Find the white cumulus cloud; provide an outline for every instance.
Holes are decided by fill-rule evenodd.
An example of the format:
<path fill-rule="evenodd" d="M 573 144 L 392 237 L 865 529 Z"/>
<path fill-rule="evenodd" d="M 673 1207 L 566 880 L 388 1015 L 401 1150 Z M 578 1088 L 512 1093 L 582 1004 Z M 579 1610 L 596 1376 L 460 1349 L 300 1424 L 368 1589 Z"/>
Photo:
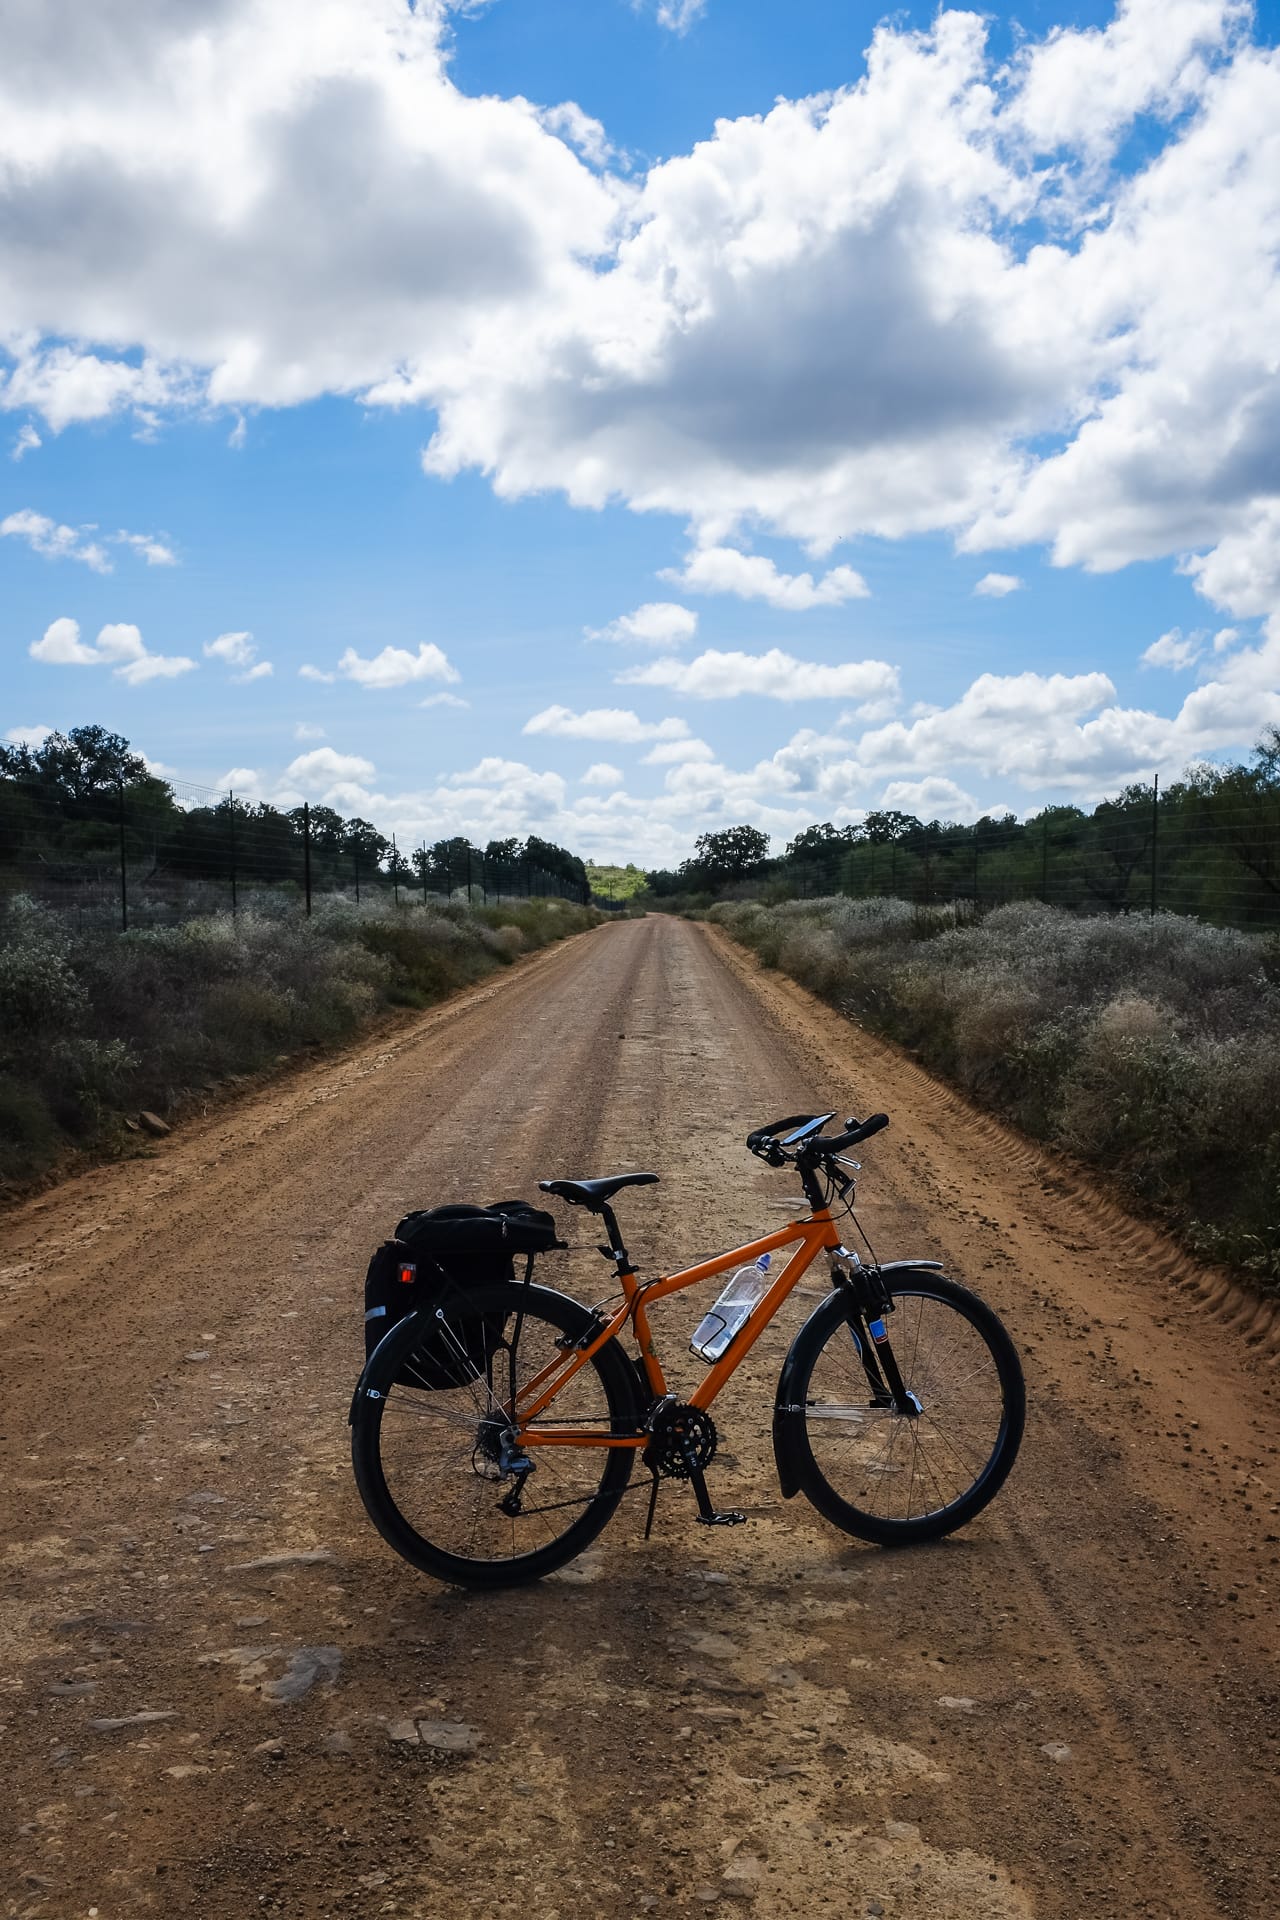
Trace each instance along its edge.
<path fill-rule="evenodd" d="M 531 307 L 568 300 L 585 263 L 609 243 L 621 196 L 521 99 L 468 98 L 446 72 L 446 7 L 388 0 L 219 0 L 158 6 L 103 0 L 88 11 L 66 0 L 46 0 L 7 23 L 0 79 L 0 172 L 7 209 L 0 242 L 0 333 L 13 364 L 0 379 L 0 404 L 43 413 L 53 428 L 135 407 L 284 405 L 382 382 L 424 353 L 443 369 L 476 340 L 477 320 L 505 313 L 513 330 Z M 556 124 L 587 149 L 596 139 L 587 116 L 566 107 Z"/>
<path fill-rule="evenodd" d="M 12 444 L 11 459 L 16 462 L 24 458 L 28 452 L 38 449 L 42 444 L 41 437 L 34 427 L 28 423 L 21 427 Z"/>
<path fill-rule="evenodd" d="M 952 705 L 925 711 L 913 720 L 869 730 L 854 744 L 858 760 L 867 767 L 948 775 L 958 766 L 973 766 L 991 778 L 1011 779 L 1029 793 L 1057 789 L 1093 800 L 1154 772 L 1174 777 L 1190 763 L 1231 745 L 1255 739 L 1266 724 L 1280 724 L 1280 635 L 1268 634 L 1254 647 L 1241 647 L 1218 659 L 1214 677 L 1193 688 L 1172 717 L 1119 704 L 1113 683 L 1105 673 L 980 675 Z"/>
<path fill-rule="evenodd" d="M 590 765 L 581 777 L 581 784 L 589 787 L 612 788 L 622 785 L 624 777 L 620 769 L 606 762 L 597 762 Z"/>
<path fill-rule="evenodd" d="M 63 617 L 53 621 L 39 640 L 32 642 L 28 650 L 31 658 L 46 664 L 75 666 L 110 665 L 114 676 L 133 686 L 158 678 L 173 678 L 194 669 L 198 663 L 184 656 L 165 656 L 150 653 L 145 647 L 138 626 L 127 623 L 113 623 L 102 626 L 93 644 L 81 641 L 79 624 L 73 619 Z"/>
<path fill-rule="evenodd" d="M 111 537 L 116 543 L 126 545 L 144 559 L 148 566 L 173 566 L 178 564 L 177 556 L 167 542 L 153 535 L 133 533 L 121 530 Z"/>
<path fill-rule="evenodd" d="M 656 0 L 656 18 L 659 25 L 679 35 L 684 35 L 705 10 L 707 0 Z"/>
<path fill-rule="evenodd" d="M 869 597 L 869 588 L 861 575 L 848 565 L 838 565 L 815 579 L 811 573 L 789 574 L 781 572 L 772 559 L 724 546 L 703 546 L 687 555 L 683 568 L 664 570 L 660 576 L 690 592 L 709 594 L 729 593 L 744 599 L 759 599 L 780 610 L 795 611 L 842 604 L 851 599 Z"/>
<path fill-rule="evenodd" d="M 676 765 L 698 761 L 706 763 L 714 761 L 717 757 L 709 744 L 700 738 L 692 737 L 682 740 L 661 741 L 654 746 L 642 757 L 642 765 Z"/>
<path fill-rule="evenodd" d="M 233 631 L 221 635 L 203 647 L 204 656 L 218 660 L 225 665 L 241 669 L 230 677 L 236 684 L 247 684 L 273 676 L 274 669 L 271 662 L 256 660 L 257 647 L 252 634 L 246 631 Z"/>
<path fill-rule="evenodd" d="M 296 757 L 285 770 L 285 779 L 308 791 L 328 792 L 341 783 L 365 782 L 375 774 L 375 765 L 362 756 L 341 753 L 330 747 L 319 747 Z"/>
<path fill-rule="evenodd" d="M 61 524 L 31 509 L 22 509 L 9 513 L 0 523 L 0 536 L 21 538 L 38 554 L 51 559 L 73 559 L 102 574 L 112 571 L 110 557 L 99 542 L 86 539 L 85 535 L 96 530 L 91 527 L 75 528 Z"/>
<path fill-rule="evenodd" d="M 71 528 L 31 509 L 22 509 L 8 514 L 0 524 L 0 535 L 23 538 L 33 550 L 47 558 L 76 560 L 103 574 L 113 571 L 112 560 L 102 542 L 86 537 L 99 531 L 94 523 Z M 177 559 L 171 548 L 155 536 L 122 530 L 108 537 L 111 544 L 127 546 L 150 565 L 177 565 Z"/>
<path fill-rule="evenodd" d="M 1002 598 L 1022 588 L 1025 584 L 1020 576 L 993 571 L 982 576 L 974 586 L 973 594 L 982 597 Z"/>
<path fill-rule="evenodd" d="M 246 667 L 255 659 L 256 649 L 252 634 L 246 630 L 224 633 L 202 647 L 204 654 L 225 664 L 238 667 Z"/>
<path fill-rule="evenodd" d="M 815 567 L 841 541 L 942 531 L 968 553 L 1046 544 L 1055 563 L 1101 570 L 1168 556 L 1230 617 L 1269 616 L 1280 592 L 1280 505 L 1274 451 L 1280 431 L 1280 51 L 1264 43 L 1241 0 L 1124 0 L 1103 24 L 1053 29 L 999 59 L 978 13 L 944 8 L 925 30 L 888 22 L 875 31 L 862 72 L 850 63 L 815 95 L 716 123 L 707 138 L 623 180 L 604 163 L 608 136 L 576 108 L 463 93 L 447 67 L 447 7 L 392 0 L 175 0 L 168 6 L 50 0 L 10 10 L 0 71 L 0 407 L 40 416 L 53 430 L 131 409 L 149 431 L 184 407 L 245 413 L 340 393 L 367 405 L 430 407 L 435 423 L 424 464 L 433 476 L 482 471 L 503 499 L 556 489 L 578 504 L 680 514 L 700 552 L 735 554 L 757 532 L 798 540 L 816 571 L 768 577 L 773 594 L 852 590 L 841 569 Z M 694 0 L 654 0 L 654 15 L 676 32 L 697 16 Z"/>
<path fill-rule="evenodd" d="M 910 813 L 925 821 L 938 820 L 972 821 L 984 811 L 975 798 L 951 779 L 938 776 L 932 776 L 916 781 L 889 781 L 879 796 L 878 804 L 880 808 Z"/>
<path fill-rule="evenodd" d="M 1163 634 L 1146 648 L 1141 657 L 1144 665 L 1180 670 L 1187 668 L 1199 658 L 1203 650 L 1204 635 L 1197 633 L 1186 635 L 1176 627 Z"/>
<path fill-rule="evenodd" d="M 379 690 L 395 688 L 423 680 L 459 681 L 460 675 L 435 643 L 420 643 L 415 654 L 404 648 L 387 645 L 373 658 L 364 658 L 349 646 L 338 661 L 337 674 L 367 689 Z M 306 677 L 322 677 L 313 670 Z"/>
<path fill-rule="evenodd" d="M 549 734 L 564 737 L 625 744 L 654 740 L 673 740 L 687 737 L 689 730 L 683 719 L 672 717 L 653 723 L 641 721 L 635 711 L 613 708 L 588 710 L 578 714 L 562 705 L 553 705 L 532 716 L 522 728 L 525 735 Z"/>
<path fill-rule="evenodd" d="M 620 683 L 659 686 L 687 696 L 702 699 L 727 699 L 749 694 L 782 701 L 834 698 L 872 699 L 897 695 L 898 670 L 884 662 L 872 660 L 831 665 L 802 661 L 776 648 L 756 656 L 734 651 L 708 650 L 687 662 L 667 658 L 616 675 Z"/>
<path fill-rule="evenodd" d="M 697 631 L 698 615 L 692 610 L 672 602 L 649 602 L 597 629 L 584 628 L 585 636 L 591 640 L 664 647 L 679 645 L 693 638 Z"/>

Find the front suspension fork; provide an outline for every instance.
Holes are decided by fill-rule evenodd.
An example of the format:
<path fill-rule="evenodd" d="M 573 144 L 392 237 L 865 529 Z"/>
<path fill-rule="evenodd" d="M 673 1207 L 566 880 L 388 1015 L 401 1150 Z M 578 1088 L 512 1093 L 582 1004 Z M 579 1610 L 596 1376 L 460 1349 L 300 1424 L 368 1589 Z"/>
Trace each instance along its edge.
<path fill-rule="evenodd" d="M 905 1386 L 889 1336 L 885 1316 L 892 1308 L 888 1302 L 877 1302 L 873 1307 L 859 1299 L 850 1312 L 850 1331 L 872 1394 L 872 1405 L 883 1407 L 892 1406 L 900 1416 L 915 1419 L 921 1410 L 918 1400 Z M 853 1296 L 854 1287 L 851 1281 L 833 1278 L 833 1290 L 844 1288 Z"/>

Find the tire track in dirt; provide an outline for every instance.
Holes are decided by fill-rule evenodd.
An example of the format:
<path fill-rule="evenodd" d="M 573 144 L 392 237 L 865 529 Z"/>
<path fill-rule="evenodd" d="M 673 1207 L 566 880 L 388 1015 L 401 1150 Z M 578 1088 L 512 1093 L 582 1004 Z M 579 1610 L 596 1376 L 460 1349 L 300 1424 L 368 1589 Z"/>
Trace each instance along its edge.
<path fill-rule="evenodd" d="M 984 1131 L 957 1096 L 698 927 L 657 918 L 607 927 L 537 957 L 380 1042 L 297 1076 L 164 1143 L 153 1159 L 85 1175 L 0 1223 L 4 1511 L 1 1714 L 15 1814 L 5 1834 L 7 1914 L 321 1915 L 624 1916 L 750 1909 L 754 1914 L 1072 1920 L 1082 1915 L 1260 1919 L 1275 1912 L 1275 1383 L 1262 1355 L 1154 1273 L 1150 1241 L 1011 1135 Z M 359 1346 L 359 1280 L 369 1249 L 408 1205 L 532 1191 L 535 1178 L 654 1167 L 664 1184 L 624 1198 L 623 1225 L 642 1269 L 685 1263 L 779 1221 L 791 1190 L 742 1151 L 749 1126 L 822 1099 L 895 1119 L 867 1156 L 865 1221 L 883 1252 L 939 1254 L 1007 1317 L 1027 1360 L 1031 1417 L 1023 1458 L 995 1506 L 950 1543 L 888 1555 L 847 1540 L 778 1492 L 768 1443 L 773 1380 L 800 1312 L 771 1328 L 725 1393 L 713 1491 L 754 1518 L 732 1534 L 695 1528 L 688 1492 L 666 1486 L 652 1542 L 642 1544 L 645 1475 L 599 1544 L 553 1580 L 506 1596 L 464 1596 L 438 1589 L 395 1561 L 365 1522 L 351 1487 L 344 1422 Z M 582 1215 L 568 1215 L 573 1251 L 540 1275 L 590 1301 L 611 1285 Z M 663 1303 L 657 1337 L 677 1385 L 699 1373 L 684 1347 L 702 1295 Z M 421 1718 L 467 1723 L 480 1738 L 474 1754 L 391 1737 Z"/>

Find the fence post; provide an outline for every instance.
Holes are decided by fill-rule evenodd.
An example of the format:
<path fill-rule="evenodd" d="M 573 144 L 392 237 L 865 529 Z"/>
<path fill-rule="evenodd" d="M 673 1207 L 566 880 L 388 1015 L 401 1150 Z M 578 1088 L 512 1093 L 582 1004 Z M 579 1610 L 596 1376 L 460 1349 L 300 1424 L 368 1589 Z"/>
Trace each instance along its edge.
<path fill-rule="evenodd" d="M 422 887 L 424 908 L 428 903 L 428 864 L 426 844 L 424 840 L 422 847 L 423 860 L 422 869 Z"/>
<path fill-rule="evenodd" d="M 228 796 L 229 804 L 230 864 L 230 876 L 233 919 L 238 916 L 237 875 L 236 859 L 235 804 L 233 790 Z"/>
<path fill-rule="evenodd" d="M 119 842 L 122 931 L 128 932 L 127 868 L 125 808 L 125 793 L 123 779 L 118 780 L 119 810 Z"/>
<path fill-rule="evenodd" d="M 1151 848 L 1150 916 L 1154 919 L 1157 909 L 1158 833 L 1159 778 L 1158 773 L 1154 775 L 1153 790 L 1151 831 L 1152 831 Z"/>
<path fill-rule="evenodd" d="M 398 854 L 395 834 L 392 838 L 392 867 L 394 903 L 397 908 L 399 901 L 398 886 Z"/>
<path fill-rule="evenodd" d="M 303 835 L 304 839 L 304 874 L 305 912 L 307 917 L 311 917 L 312 903 L 311 841 L 309 803 L 304 801 Z"/>
<path fill-rule="evenodd" d="M 973 900 L 976 909 L 979 897 L 979 839 L 976 824 L 973 830 L 973 861 L 972 866 Z"/>
<path fill-rule="evenodd" d="M 355 892 L 357 906 L 360 901 L 360 880 L 359 857 L 359 846 L 357 841 L 353 846 L 353 857 Z"/>
<path fill-rule="evenodd" d="M 472 876 L 472 853 L 470 844 L 468 841 L 466 852 L 466 882 L 469 907 L 473 905 Z"/>
<path fill-rule="evenodd" d="M 1041 891 L 1040 895 L 1042 903 L 1047 904 L 1048 829 L 1046 813 L 1042 818 L 1041 878 Z"/>

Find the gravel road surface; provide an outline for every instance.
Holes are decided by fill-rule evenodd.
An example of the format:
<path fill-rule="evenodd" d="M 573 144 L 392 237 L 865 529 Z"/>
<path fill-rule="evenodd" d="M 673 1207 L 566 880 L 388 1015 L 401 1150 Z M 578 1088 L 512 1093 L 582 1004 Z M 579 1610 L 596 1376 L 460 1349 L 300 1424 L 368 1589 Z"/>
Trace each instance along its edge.
<path fill-rule="evenodd" d="M 257 1915 L 566 1920 L 697 1913 L 972 1920 L 1267 1919 L 1280 1912 L 1277 1629 L 1280 1433 L 1267 1315 L 1192 1272 L 1170 1247 L 921 1072 L 704 928 L 657 916 L 605 927 L 548 951 L 345 1057 L 300 1072 L 153 1145 L 145 1157 L 77 1177 L 0 1220 L 0 1424 L 4 1443 L 0 1634 L 3 1911 L 8 1916 Z M 747 1156 L 742 1136 L 779 1112 L 890 1112 L 893 1127 L 865 1147 L 861 1215 L 880 1255 L 937 1256 L 1003 1314 L 1025 1358 L 1030 1416 L 1020 1464 L 995 1505 L 950 1542 L 891 1554 L 851 1541 L 778 1492 L 768 1436 L 773 1383 L 786 1343 L 817 1295 L 796 1296 L 718 1402 L 713 1497 L 752 1515 L 735 1531 L 699 1528 L 688 1489 L 665 1486 L 652 1541 L 642 1541 L 647 1475 L 587 1556 L 538 1587 L 478 1598 L 443 1589 L 399 1563 L 369 1527 L 351 1483 L 346 1412 L 361 1350 L 361 1282 L 368 1253 L 410 1206 L 534 1193 L 535 1179 L 653 1168 L 663 1184 L 621 1196 L 620 1218 L 642 1271 L 680 1266 L 779 1224 L 794 1187 Z M 564 1216 L 574 1251 L 545 1259 L 539 1276 L 590 1300 L 609 1289 L 582 1215 Z M 654 1317 L 670 1375 L 691 1388 L 700 1366 L 685 1350 L 703 1294 L 668 1300 Z"/>

